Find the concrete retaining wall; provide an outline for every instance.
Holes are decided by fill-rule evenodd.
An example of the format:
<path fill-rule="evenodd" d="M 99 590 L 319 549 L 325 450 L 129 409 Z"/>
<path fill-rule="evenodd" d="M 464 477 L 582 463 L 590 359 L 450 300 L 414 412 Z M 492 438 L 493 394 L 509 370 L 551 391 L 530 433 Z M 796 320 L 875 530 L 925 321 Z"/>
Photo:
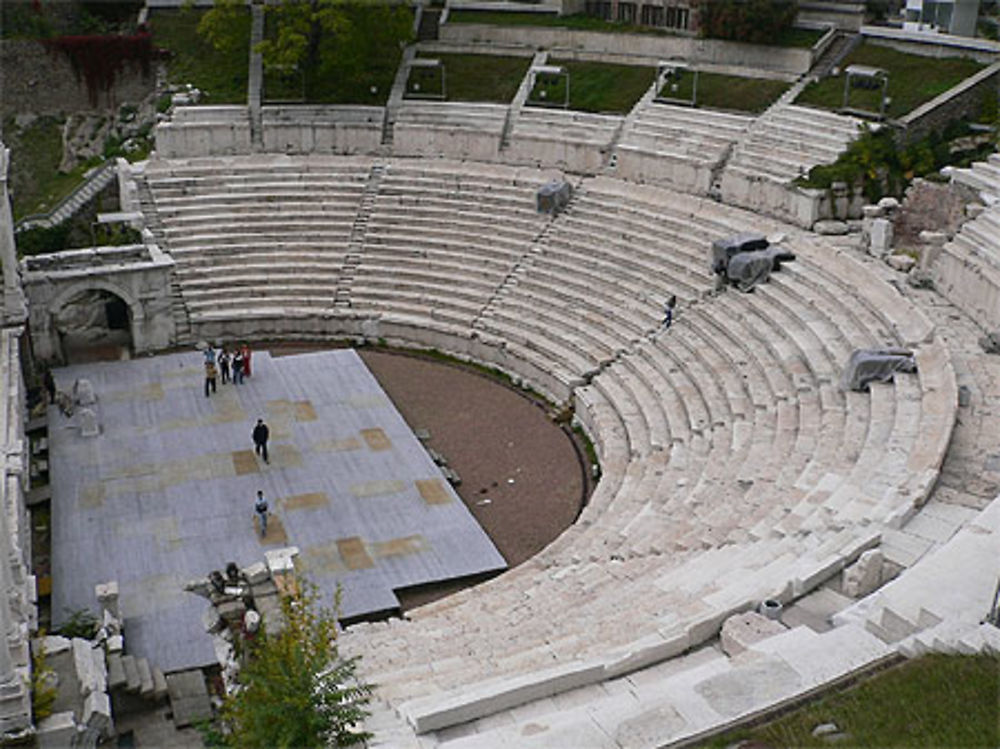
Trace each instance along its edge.
<path fill-rule="evenodd" d="M 936 290 L 988 331 L 996 330 L 1000 325 L 1000 269 L 981 258 L 974 257 L 954 244 L 948 244 L 942 251 L 932 267 L 932 274 Z"/>
<path fill-rule="evenodd" d="M 264 107 L 262 114 L 262 134 L 265 151 L 289 153 L 330 153 L 347 155 L 374 152 L 381 144 L 383 107 L 344 107 L 343 106 Z M 250 122 L 247 107 L 187 107 L 176 110 L 171 121 L 159 124 L 156 130 L 156 148 L 158 155 L 164 158 L 177 158 L 213 155 L 237 155 L 251 153 Z"/>
<path fill-rule="evenodd" d="M 712 165 L 707 162 L 699 163 L 689 157 L 672 155 L 667 153 L 655 153 L 645 150 L 619 145 L 616 150 L 617 156 L 616 177 L 633 182 L 660 185 L 683 192 L 701 195 L 707 195 L 711 187 L 713 175 Z"/>
<path fill-rule="evenodd" d="M 995 94 L 1000 92 L 1000 63 L 995 63 L 967 79 L 951 89 L 919 107 L 900 119 L 903 130 L 900 137 L 904 143 L 910 143 L 927 136 L 932 132 L 944 130 L 951 122 L 965 119 L 976 120 L 982 109 L 984 98 L 991 92 Z"/>
<path fill-rule="evenodd" d="M 583 174 L 595 174 L 603 168 L 607 149 L 596 144 L 564 141 L 534 134 L 521 134 L 512 140 L 508 149 L 504 152 L 503 159 L 504 163 L 534 166 L 541 168 L 557 168 L 561 170 Z"/>
<path fill-rule="evenodd" d="M 903 52 L 923 56 L 939 58 L 960 57 L 972 59 L 985 64 L 994 63 L 1000 56 L 1000 43 L 983 39 L 954 36 L 930 32 L 914 32 L 891 28 L 871 26 L 861 26 L 861 32 L 867 42 L 888 46 Z"/>
<path fill-rule="evenodd" d="M 397 121 L 393 129 L 393 154 L 400 156 L 439 157 L 494 162 L 498 160 L 501 137 L 501 133 L 469 130 L 471 129 L 430 127 L 425 123 Z"/>
<path fill-rule="evenodd" d="M 549 49 L 555 57 L 566 53 L 587 52 L 589 57 L 611 62 L 653 65 L 661 59 L 681 58 L 694 63 L 753 68 L 782 74 L 801 75 L 809 70 L 814 59 L 814 49 L 763 46 L 681 36 L 601 33 L 548 27 L 504 27 L 485 24 L 446 24 L 440 28 L 440 40 L 460 44 L 479 44 L 483 43 Z"/>

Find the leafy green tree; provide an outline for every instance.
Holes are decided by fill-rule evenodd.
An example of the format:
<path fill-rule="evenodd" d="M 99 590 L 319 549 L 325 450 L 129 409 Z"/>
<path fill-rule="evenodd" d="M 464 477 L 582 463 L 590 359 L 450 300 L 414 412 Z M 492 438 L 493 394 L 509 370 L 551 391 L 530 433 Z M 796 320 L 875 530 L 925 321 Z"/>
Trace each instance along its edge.
<path fill-rule="evenodd" d="M 356 674 L 357 659 L 340 658 L 336 645 L 337 625 L 334 611 L 318 606 L 315 587 L 301 583 L 298 594 L 282 598 L 283 627 L 265 621 L 256 638 L 248 643 L 245 653 L 245 664 L 239 673 L 240 689 L 225 699 L 221 712 L 227 745 L 236 749 L 285 749 L 309 747 L 348 746 L 362 743 L 371 736 L 355 728 L 367 714 L 365 707 L 370 700 L 372 687 L 360 681 Z"/>
<path fill-rule="evenodd" d="M 370 0 L 283 0 L 263 6 L 266 16 L 266 38 L 256 47 L 262 56 L 265 69 L 285 71 L 296 70 L 305 74 L 307 89 L 329 90 L 328 79 L 337 79 L 344 90 L 359 89 L 367 91 L 372 69 L 388 65 L 395 69 L 401 49 L 411 38 L 413 15 L 405 4 Z M 238 17 L 245 12 L 245 0 L 216 0 L 214 7 L 206 12 L 199 23 L 198 32 L 219 51 L 228 52 L 237 49 L 239 39 L 234 37 Z"/>

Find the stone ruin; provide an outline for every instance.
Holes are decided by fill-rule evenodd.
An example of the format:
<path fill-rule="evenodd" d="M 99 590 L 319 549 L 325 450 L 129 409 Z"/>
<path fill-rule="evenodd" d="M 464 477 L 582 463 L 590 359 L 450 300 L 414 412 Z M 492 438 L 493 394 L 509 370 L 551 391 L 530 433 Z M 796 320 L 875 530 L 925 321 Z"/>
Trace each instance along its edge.
<path fill-rule="evenodd" d="M 262 626 L 269 632 L 278 632 L 283 625 L 280 596 L 291 593 L 296 587 L 295 560 L 299 552 L 298 547 L 288 547 L 265 552 L 266 562 L 257 562 L 240 569 L 233 561 L 227 565 L 225 571 L 213 571 L 206 577 L 185 584 L 185 590 L 207 599 L 212 605 L 205 610 L 203 619 L 205 630 L 211 635 L 225 690 L 228 695 L 234 688 L 241 665 L 236 644 L 239 639 L 252 639 Z"/>
<path fill-rule="evenodd" d="M 945 245 L 961 227 L 963 222 L 974 218 L 985 209 L 973 191 L 961 184 L 951 183 L 944 185 L 917 178 L 907 190 L 902 202 L 890 197 L 883 198 L 876 204 L 862 207 L 862 247 L 869 254 L 884 261 L 895 270 L 907 274 L 907 283 L 918 288 L 932 288 L 931 269 Z"/>
<path fill-rule="evenodd" d="M 97 634 L 91 639 L 54 635 L 42 636 L 32 641 L 32 650 L 36 659 L 43 657 L 46 669 L 41 676 L 42 683 L 56 691 L 52 714 L 37 723 L 37 736 L 39 749 L 74 747 L 95 747 L 114 736 L 114 728 L 110 682 L 113 677 L 111 664 L 121 660 L 124 648 L 123 628 L 118 606 L 118 583 L 113 581 L 97 586 L 95 590 L 101 609 Z"/>

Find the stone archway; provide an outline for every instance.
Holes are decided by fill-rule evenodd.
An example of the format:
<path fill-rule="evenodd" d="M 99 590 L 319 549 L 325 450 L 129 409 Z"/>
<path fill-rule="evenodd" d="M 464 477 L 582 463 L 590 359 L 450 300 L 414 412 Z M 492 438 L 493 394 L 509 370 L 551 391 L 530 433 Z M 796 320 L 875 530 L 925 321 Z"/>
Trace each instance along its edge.
<path fill-rule="evenodd" d="M 68 364 L 85 361 L 128 358 L 134 350 L 133 339 L 133 315 L 131 306 L 120 294 L 104 288 L 89 288 L 80 290 L 57 306 L 53 306 L 50 310 L 52 332 L 58 338 L 59 359 Z"/>
<path fill-rule="evenodd" d="M 118 358 L 127 353 L 144 353 L 168 347 L 173 342 L 175 333 L 170 294 L 170 277 L 174 262 L 154 245 L 96 248 L 26 258 L 22 263 L 22 276 L 28 304 L 33 353 L 39 361 L 64 364 L 70 359 Z"/>

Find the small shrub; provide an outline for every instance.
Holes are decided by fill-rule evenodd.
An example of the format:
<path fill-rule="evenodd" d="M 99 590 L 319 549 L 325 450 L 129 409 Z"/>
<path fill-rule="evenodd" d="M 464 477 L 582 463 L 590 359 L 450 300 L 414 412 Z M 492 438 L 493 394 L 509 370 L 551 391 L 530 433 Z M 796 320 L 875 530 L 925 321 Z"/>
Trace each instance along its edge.
<path fill-rule="evenodd" d="M 15 239 L 18 252 L 22 256 L 30 256 L 55 252 L 59 252 L 67 248 L 70 229 L 69 224 L 61 224 L 50 228 L 40 227 L 25 230 L 17 233 Z"/>
<path fill-rule="evenodd" d="M 31 700 L 33 722 L 36 723 L 48 717 L 52 714 L 58 691 L 51 678 L 54 674 L 53 669 L 47 665 L 47 656 L 44 646 L 40 644 L 32 650 L 32 667 L 29 685 Z M 37 642 L 42 643 L 46 634 L 45 630 L 39 630 Z"/>
<path fill-rule="evenodd" d="M 79 609 L 70 612 L 69 616 L 61 627 L 57 630 L 57 634 L 70 638 L 76 637 L 89 640 L 95 636 L 98 630 L 99 626 L 97 617 L 87 609 Z"/>

